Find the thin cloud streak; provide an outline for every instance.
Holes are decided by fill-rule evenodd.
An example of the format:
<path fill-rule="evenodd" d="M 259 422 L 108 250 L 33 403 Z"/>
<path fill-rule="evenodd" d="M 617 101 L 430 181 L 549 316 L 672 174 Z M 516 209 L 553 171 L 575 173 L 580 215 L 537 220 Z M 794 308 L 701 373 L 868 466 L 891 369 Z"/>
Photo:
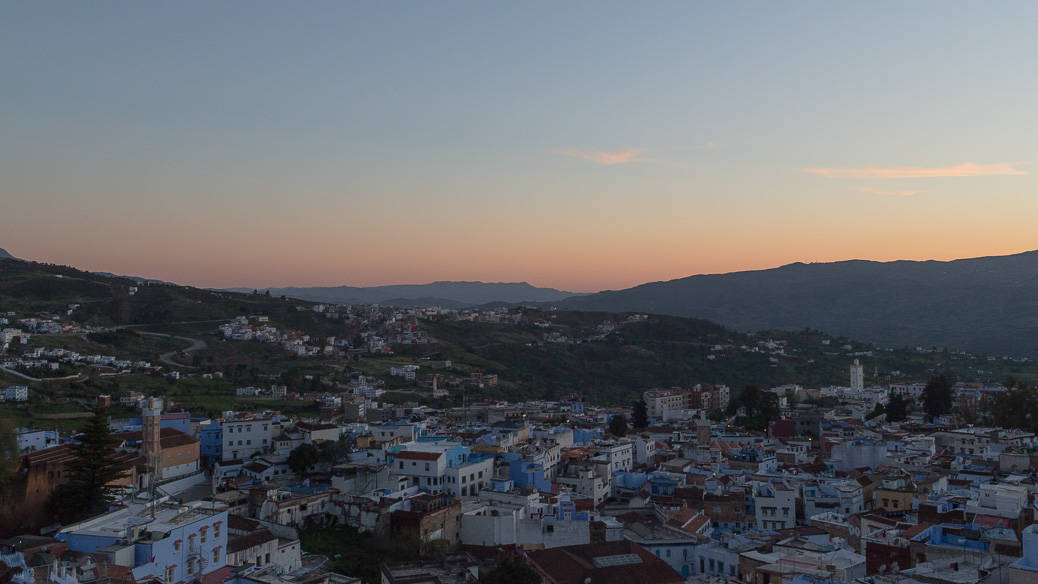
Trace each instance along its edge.
<path fill-rule="evenodd" d="M 850 179 L 890 179 L 956 177 L 966 177 L 996 175 L 1029 175 L 1027 171 L 1014 167 L 1020 163 L 995 163 L 987 164 L 963 163 L 958 165 L 946 167 L 894 167 L 882 168 L 876 167 L 854 168 L 804 168 L 804 172 L 824 176 L 829 178 Z"/>
<path fill-rule="evenodd" d="M 921 191 L 904 190 L 906 191 L 890 191 L 872 188 L 870 187 L 856 187 L 858 191 L 871 194 L 886 196 L 904 197 L 913 196 L 919 193 Z"/>
<path fill-rule="evenodd" d="M 591 161 L 603 165 L 610 165 L 623 164 L 633 162 L 637 162 L 642 160 L 639 156 L 645 149 L 632 149 L 616 152 L 606 152 L 584 151 L 577 149 L 564 149 L 556 151 L 560 154 Z"/>

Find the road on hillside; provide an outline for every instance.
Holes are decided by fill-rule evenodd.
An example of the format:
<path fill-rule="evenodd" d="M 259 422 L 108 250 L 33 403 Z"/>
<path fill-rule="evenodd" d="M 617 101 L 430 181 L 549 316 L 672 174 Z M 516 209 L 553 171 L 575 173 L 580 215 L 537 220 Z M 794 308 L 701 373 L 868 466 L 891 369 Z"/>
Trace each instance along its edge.
<path fill-rule="evenodd" d="M 195 368 L 194 366 L 183 364 L 173 360 L 173 356 L 178 353 L 182 353 L 186 354 L 205 349 L 208 345 L 204 340 L 187 337 L 161 333 L 138 331 L 138 334 L 152 336 L 170 338 L 187 341 L 191 343 L 190 347 L 176 351 L 171 351 L 160 355 L 159 360 L 164 363 L 170 365 L 185 368 Z"/>
<path fill-rule="evenodd" d="M 191 343 L 190 347 L 177 351 L 171 351 L 160 355 L 159 360 L 165 364 L 178 367 L 194 369 L 196 367 L 177 362 L 173 360 L 173 356 L 178 353 L 192 353 L 196 351 L 205 349 L 207 346 L 206 342 L 200 339 L 155 332 L 137 331 L 138 334 L 170 338 L 187 341 Z M 231 319 L 215 319 L 211 320 L 187 321 L 167 323 L 150 323 L 119 325 L 110 328 L 113 330 L 137 328 L 151 326 L 164 326 L 226 322 Z"/>

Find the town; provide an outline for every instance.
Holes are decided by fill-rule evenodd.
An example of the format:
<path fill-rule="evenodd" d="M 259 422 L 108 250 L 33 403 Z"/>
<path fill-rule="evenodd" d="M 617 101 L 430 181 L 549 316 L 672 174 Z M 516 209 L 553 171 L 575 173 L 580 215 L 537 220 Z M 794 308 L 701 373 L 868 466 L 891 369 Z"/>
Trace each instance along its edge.
<path fill-rule="evenodd" d="M 578 397 L 517 402 L 474 400 L 459 407 L 388 404 L 363 380 L 308 419 L 269 410 L 227 411 L 216 417 L 195 417 L 164 396 L 134 395 L 127 401 L 140 415 L 119 419 L 104 413 L 112 402 L 99 398 L 95 418 L 102 435 L 29 428 L 17 429 L 18 467 L 11 482 L 7 537 L 1 558 L 12 581 L 213 583 L 374 582 L 744 582 L 748 584 L 828 582 L 883 584 L 1029 583 L 1038 581 L 1038 528 L 1035 524 L 1035 434 L 1025 430 L 963 423 L 959 411 L 987 412 L 1019 388 L 932 379 L 870 386 L 861 361 L 848 365 L 847 385 L 810 388 L 790 384 L 766 389 L 699 383 L 670 388 L 647 388 L 634 403 L 614 407 L 588 404 Z M 83 444 L 106 449 L 99 464 L 114 471 L 103 505 L 55 512 L 55 497 L 83 479 Z M 394 372 L 413 379 L 418 367 Z"/>

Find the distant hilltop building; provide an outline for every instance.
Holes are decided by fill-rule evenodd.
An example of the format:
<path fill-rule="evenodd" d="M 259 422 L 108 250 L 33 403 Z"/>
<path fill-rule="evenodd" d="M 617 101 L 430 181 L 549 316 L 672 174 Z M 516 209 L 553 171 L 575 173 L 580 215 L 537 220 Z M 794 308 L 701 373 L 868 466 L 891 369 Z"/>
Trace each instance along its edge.
<path fill-rule="evenodd" d="M 853 363 L 850 367 L 850 387 L 852 392 L 860 392 L 864 390 L 864 370 L 863 366 L 858 359 L 855 359 Z"/>

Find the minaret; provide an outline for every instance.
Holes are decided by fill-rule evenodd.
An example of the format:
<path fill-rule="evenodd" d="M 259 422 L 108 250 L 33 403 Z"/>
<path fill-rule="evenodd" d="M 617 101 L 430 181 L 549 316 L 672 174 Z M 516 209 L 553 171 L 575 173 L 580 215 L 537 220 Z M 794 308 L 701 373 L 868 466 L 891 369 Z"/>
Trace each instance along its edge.
<path fill-rule="evenodd" d="M 144 455 L 147 467 L 152 475 L 149 480 L 150 484 L 154 485 L 161 477 L 162 460 L 161 455 L 160 429 L 161 415 L 163 407 L 163 402 L 162 398 L 149 397 L 142 411 L 142 454 Z"/>
<path fill-rule="evenodd" d="M 850 368 L 850 387 L 853 392 L 861 392 L 864 388 L 864 370 L 863 366 L 858 359 L 856 358 Z"/>

